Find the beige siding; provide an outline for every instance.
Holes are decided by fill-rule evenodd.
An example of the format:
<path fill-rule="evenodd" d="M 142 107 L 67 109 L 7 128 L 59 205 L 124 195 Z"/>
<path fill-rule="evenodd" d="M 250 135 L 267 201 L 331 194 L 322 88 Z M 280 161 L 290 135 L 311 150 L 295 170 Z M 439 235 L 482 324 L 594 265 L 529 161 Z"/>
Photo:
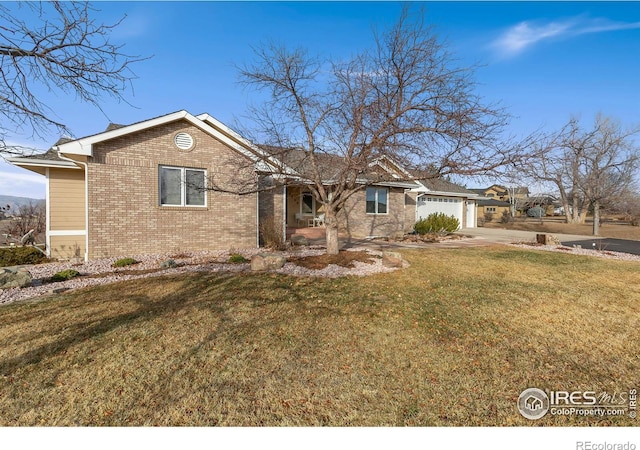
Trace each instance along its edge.
<path fill-rule="evenodd" d="M 84 170 L 72 169 L 65 169 L 49 168 L 49 190 L 50 230 L 85 230 L 85 191 Z"/>
<path fill-rule="evenodd" d="M 159 205 L 158 171 L 160 165 L 205 169 L 215 183 L 224 187 L 234 187 L 230 184 L 253 176 L 245 158 L 219 141 L 185 121 L 168 124 L 111 140 L 94 146 L 94 156 L 89 162 L 89 258 L 124 256 L 145 253 L 159 253 L 198 250 L 227 250 L 235 248 L 252 248 L 257 246 L 257 194 L 240 195 L 208 191 L 206 207 L 164 207 Z M 181 131 L 189 132 L 195 140 L 195 147 L 188 151 L 179 150 L 173 143 L 174 134 Z"/>
<path fill-rule="evenodd" d="M 50 242 L 51 246 L 50 250 L 51 252 L 50 257 L 63 260 L 74 258 L 84 258 L 85 252 L 85 235 L 79 235 L 77 236 L 50 236 Z"/>

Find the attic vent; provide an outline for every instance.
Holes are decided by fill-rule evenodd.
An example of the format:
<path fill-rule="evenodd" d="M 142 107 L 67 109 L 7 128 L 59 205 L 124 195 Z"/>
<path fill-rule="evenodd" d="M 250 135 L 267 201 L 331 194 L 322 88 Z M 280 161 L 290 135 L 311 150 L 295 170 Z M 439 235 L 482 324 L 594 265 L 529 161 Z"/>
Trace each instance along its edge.
<path fill-rule="evenodd" d="M 193 137 L 189 134 L 185 132 L 180 132 L 175 135 L 174 140 L 175 145 L 181 150 L 191 150 L 194 145 L 194 141 Z"/>

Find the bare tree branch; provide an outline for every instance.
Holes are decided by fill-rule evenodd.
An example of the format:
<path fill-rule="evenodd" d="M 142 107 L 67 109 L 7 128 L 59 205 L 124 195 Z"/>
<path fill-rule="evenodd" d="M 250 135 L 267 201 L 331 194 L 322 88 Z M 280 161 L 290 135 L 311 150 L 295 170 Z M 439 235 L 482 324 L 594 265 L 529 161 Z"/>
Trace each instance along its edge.
<path fill-rule="evenodd" d="M 71 131 L 41 97 L 41 92 L 46 91 L 69 94 L 102 110 L 101 105 L 105 95 L 125 102 L 124 94 L 135 77 L 130 65 L 146 58 L 128 55 L 123 52 L 122 47 L 111 43 L 108 36 L 121 23 L 124 18 L 112 25 L 98 23 L 90 17 L 95 10 L 86 2 L 53 2 L 0 4 L 0 115 L 3 123 L 0 127 L 0 137 L 5 138 L 9 131 L 27 132 L 40 137 L 52 127 L 62 134 L 72 135 Z M 0 152 L 9 151 L 8 147 L 0 147 Z"/>

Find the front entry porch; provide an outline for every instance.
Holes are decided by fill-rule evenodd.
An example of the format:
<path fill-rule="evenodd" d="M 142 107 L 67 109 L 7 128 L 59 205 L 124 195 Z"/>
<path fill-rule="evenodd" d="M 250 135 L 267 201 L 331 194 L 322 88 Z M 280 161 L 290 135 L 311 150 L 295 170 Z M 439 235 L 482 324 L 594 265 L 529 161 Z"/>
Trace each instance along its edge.
<path fill-rule="evenodd" d="M 287 229 L 308 228 L 324 227 L 324 213 L 322 209 L 322 205 L 316 200 L 308 189 L 303 186 L 289 186 L 286 190 L 286 225 Z"/>

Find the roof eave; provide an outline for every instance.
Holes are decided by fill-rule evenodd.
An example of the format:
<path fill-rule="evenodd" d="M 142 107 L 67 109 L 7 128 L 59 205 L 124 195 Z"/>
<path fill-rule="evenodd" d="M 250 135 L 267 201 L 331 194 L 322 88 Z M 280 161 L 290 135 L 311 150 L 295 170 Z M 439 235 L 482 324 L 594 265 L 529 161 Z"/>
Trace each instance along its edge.
<path fill-rule="evenodd" d="M 32 167 L 42 167 L 63 168 L 80 169 L 79 166 L 69 161 L 57 161 L 42 159 L 27 158 L 15 157 L 10 158 L 6 158 L 7 161 L 14 165 L 21 167 L 31 166 Z"/>

